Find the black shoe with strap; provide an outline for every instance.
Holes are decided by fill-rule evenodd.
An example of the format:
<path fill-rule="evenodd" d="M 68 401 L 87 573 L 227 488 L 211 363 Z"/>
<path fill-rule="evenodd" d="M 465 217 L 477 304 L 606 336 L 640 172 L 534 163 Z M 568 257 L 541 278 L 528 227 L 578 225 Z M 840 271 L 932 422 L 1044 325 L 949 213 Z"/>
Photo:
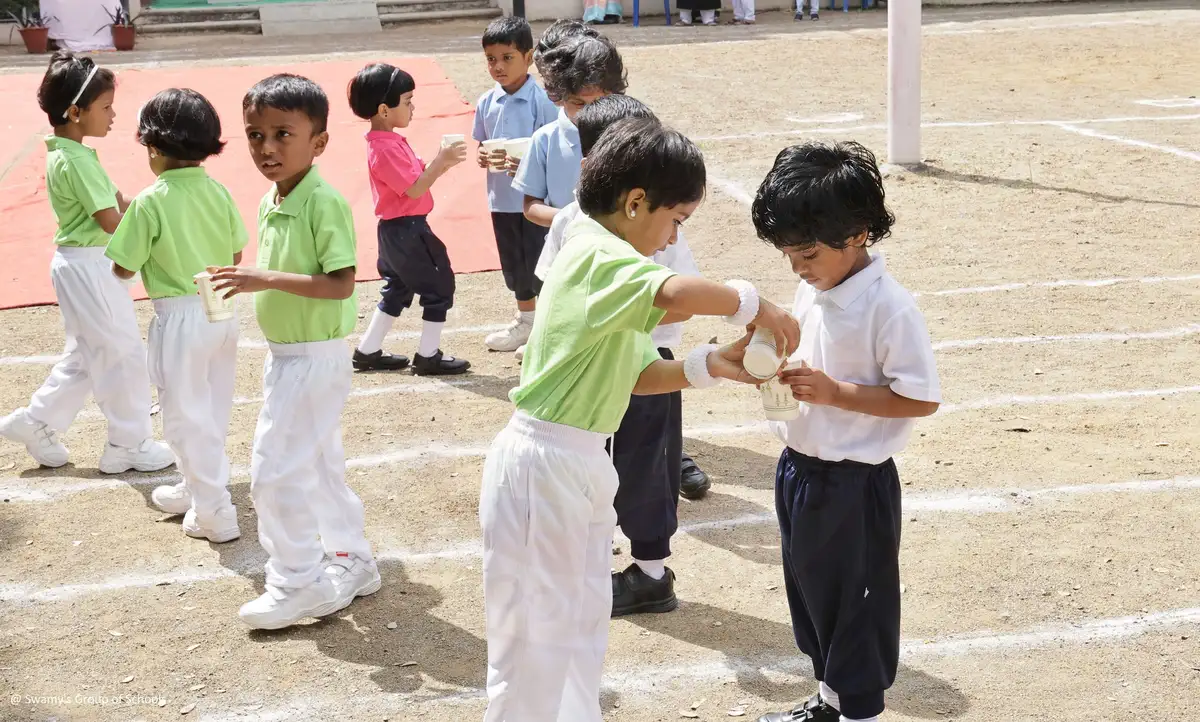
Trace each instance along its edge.
<path fill-rule="evenodd" d="M 400 370 L 408 367 L 410 362 L 407 356 L 387 354 L 380 350 L 370 354 L 365 354 L 355 349 L 352 359 L 353 368 L 358 371 L 371 371 L 375 370 L 386 371 Z"/>
<path fill-rule="evenodd" d="M 412 365 L 413 374 L 420 376 L 433 375 L 456 375 L 465 373 L 470 367 L 470 361 L 445 356 L 440 349 L 432 357 L 425 357 L 419 354 L 415 355 Z"/>
<path fill-rule="evenodd" d="M 666 568 L 664 576 L 657 581 L 645 573 L 635 562 L 621 572 L 613 572 L 612 577 L 613 605 L 611 617 L 615 617 L 643 613 L 663 613 L 675 610 L 679 605 L 673 589 L 674 573 L 670 568 Z"/>
<path fill-rule="evenodd" d="M 758 718 L 758 722 L 839 722 L 841 715 L 837 710 L 823 701 L 818 694 L 791 710 L 785 712 L 769 713 Z"/>
<path fill-rule="evenodd" d="M 682 458 L 681 471 L 680 495 L 685 499 L 694 500 L 703 498 L 711 486 L 711 482 L 707 474 L 699 468 L 694 460 L 686 455 Z"/>

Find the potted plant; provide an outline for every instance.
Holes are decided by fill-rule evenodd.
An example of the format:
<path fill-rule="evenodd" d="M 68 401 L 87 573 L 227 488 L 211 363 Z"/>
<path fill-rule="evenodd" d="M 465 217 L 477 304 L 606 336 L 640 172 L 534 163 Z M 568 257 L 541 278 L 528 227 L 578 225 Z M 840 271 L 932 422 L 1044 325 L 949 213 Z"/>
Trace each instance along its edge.
<path fill-rule="evenodd" d="M 28 52 L 32 54 L 43 54 L 47 52 L 49 30 L 48 25 L 53 18 L 43 15 L 37 10 L 31 10 L 28 5 L 21 5 L 19 13 L 8 11 L 8 15 L 12 20 L 21 35 Z"/>
<path fill-rule="evenodd" d="M 115 11 L 105 9 L 112 21 L 111 26 L 112 37 L 115 49 L 119 51 L 126 51 L 134 49 L 136 38 L 136 27 L 133 19 L 126 8 L 122 5 L 118 5 Z"/>

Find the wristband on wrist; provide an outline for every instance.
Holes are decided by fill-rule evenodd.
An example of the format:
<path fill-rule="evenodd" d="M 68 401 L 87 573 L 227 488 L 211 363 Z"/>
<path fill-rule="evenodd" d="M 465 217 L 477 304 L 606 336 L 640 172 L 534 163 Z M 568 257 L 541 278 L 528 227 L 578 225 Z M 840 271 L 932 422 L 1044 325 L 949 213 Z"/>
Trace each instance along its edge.
<path fill-rule="evenodd" d="M 685 377 L 691 386 L 695 388 L 708 388 L 719 384 L 722 379 L 712 376 L 709 372 L 707 366 L 707 357 L 719 347 L 714 344 L 704 344 L 694 349 L 689 353 L 684 362 L 684 371 Z"/>
<path fill-rule="evenodd" d="M 726 321 L 732 325 L 740 327 L 744 327 L 754 321 L 758 314 L 760 305 L 758 293 L 754 286 L 745 280 L 732 280 L 725 282 L 727 286 L 737 291 L 739 296 L 739 308 L 735 314 L 725 317 Z"/>

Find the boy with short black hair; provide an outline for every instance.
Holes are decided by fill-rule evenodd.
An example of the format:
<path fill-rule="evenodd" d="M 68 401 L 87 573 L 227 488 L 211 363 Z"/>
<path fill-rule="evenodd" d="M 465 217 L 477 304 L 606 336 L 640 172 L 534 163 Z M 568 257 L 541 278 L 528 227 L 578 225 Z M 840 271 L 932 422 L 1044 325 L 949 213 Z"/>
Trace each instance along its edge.
<path fill-rule="evenodd" d="M 489 168 L 488 158 L 482 143 L 488 140 L 530 138 L 535 131 L 553 121 L 557 115 L 557 108 L 528 72 L 533 59 L 533 38 L 529 23 L 523 18 L 511 16 L 493 20 L 483 35 L 482 44 L 489 72 L 497 84 L 479 98 L 476 109 L 473 138 L 480 143 L 477 159 L 481 168 Z M 486 337 L 485 343 L 492 351 L 514 351 L 528 341 L 541 283 L 533 273 L 545 239 L 545 229 L 524 217 L 524 195 L 512 187 L 512 179 L 505 173 L 488 172 L 487 176 L 488 200 L 503 275 L 507 288 L 514 293 L 518 314 L 509 326 Z"/>
<path fill-rule="evenodd" d="M 884 708 L 884 692 L 893 684 L 898 664 L 900 633 L 900 593 L 898 559 L 901 525 L 900 485 L 893 456 L 903 450 L 917 418 L 935 414 L 940 402 L 940 387 L 929 333 L 915 300 L 886 270 L 883 258 L 866 249 L 889 234 L 895 219 L 886 207 L 882 179 L 873 155 L 858 143 L 809 143 L 784 149 L 761 185 L 751 210 L 758 236 L 784 252 L 801 281 L 792 311 L 801 324 L 801 343 L 791 360 L 803 365 L 778 374 L 802 403 L 797 420 L 771 423 L 786 446 L 776 471 L 776 510 L 780 521 L 785 584 L 797 646 L 811 658 L 820 693 L 792 710 L 761 716 L 759 722 L 846 722 L 876 720 Z"/>
<path fill-rule="evenodd" d="M 212 276 L 217 292 L 255 293 L 256 316 L 269 345 L 264 372 L 264 401 L 256 429 L 251 470 L 251 494 L 257 514 L 260 542 L 268 554 L 264 595 L 243 605 L 238 614 L 252 628 L 279 629 L 308 617 L 323 617 L 348 606 L 356 597 L 378 591 L 382 582 L 364 533 L 363 503 L 346 484 L 340 416 L 351 387 L 352 368 L 345 341 L 358 319 L 355 295 L 356 238 L 350 207 L 341 194 L 322 179 L 312 162 L 327 148 L 328 97 L 316 83 L 297 75 L 279 74 L 263 80 L 248 91 L 243 100 L 245 130 L 252 160 L 273 186 L 259 206 L 258 268 L 224 267 Z"/>

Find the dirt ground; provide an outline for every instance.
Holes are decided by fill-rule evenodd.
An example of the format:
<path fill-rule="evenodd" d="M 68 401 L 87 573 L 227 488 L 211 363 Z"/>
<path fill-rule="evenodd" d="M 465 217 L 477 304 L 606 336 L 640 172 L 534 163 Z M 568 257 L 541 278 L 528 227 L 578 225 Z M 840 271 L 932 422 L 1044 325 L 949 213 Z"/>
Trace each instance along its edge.
<path fill-rule="evenodd" d="M 946 405 L 922 424 L 899 460 L 905 496 L 903 656 L 885 720 L 1191 720 L 1200 714 L 1200 267 L 1193 237 L 1200 220 L 1199 10 L 1176 1 L 930 11 L 923 43 L 924 172 L 890 176 L 887 189 L 898 226 L 880 246 L 892 273 L 918 296 L 934 338 Z M 511 414 L 506 395 L 519 374 L 512 355 L 486 353 L 482 337 L 510 315 L 502 279 L 494 273 L 462 277 L 443 348 L 473 361 L 474 373 L 450 382 L 394 374 L 357 375 L 344 419 L 349 481 L 363 499 L 386 586 L 334 618 L 275 633 L 249 633 L 235 617 L 238 606 L 258 593 L 265 556 L 256 539 L 247 475 L 264 350 L 249 304 L 243 304 L 239 397 L 229 438 L 243 538 L 226 546 L 194 541 L 148 504 L 149 491 L 174 474 L 103 477 L 95 471 L 105 426 L 93 404 L 66 436 L 74 464 L 38 471 L 20 448 L 0 444 L 0 693 L 0 720 L 397 720 L 481 718 L 485 652 L 476 511 L 483 450 Z M 771 475 L 781 445 L 766 433 L 752 388 L 685 392 L 686 446 L 715 481 L 707 499 L 684 503 L 672 559 L 682 607 L 672 614 L 621 619 L 612 624 L 603 708 L 611 722 L 730 718 L 784 708 L 812 691 L 811 670 L 795 651 L 780 574 Z M 709 198 L 685 229 L 699 265 L 710 278 L 751 278 L 773 298 L 788 301 L 797 283 L 777 251 L 755 240 L 746 202 L 781 147 L 805 138 L 856 139 L 885 155 L 886 49 L 883 13 L 827 13 L 819 27 L 768 14 L 756 28 L 616 28 L 635 95 L 703 145 L 712 182 Z M 46 375 L 62 339 L 55 308 L 0 312 L 0 411 L 21 406 Z M 489 87 L 472 25 L 388 32 L 360 49 L 433 53 L 468 100 Z M 247 62 L 229 57 L 329 57 L 333 44 L 248 46 L 244 38 L 148 40 L 130 63 Z M 411 355 L 420 321 L 406 316 L 388 347 Z M 684 347 L 730 332 L 718 321 L 688 325 Z M 378 284 L 365 284 L 358 299 L 365 316 L 377 298 Z M 6 71 L 29 71 L 24 58 L 5 56 Z M 613 566 L 628 564 L 627 544 Z"/>

